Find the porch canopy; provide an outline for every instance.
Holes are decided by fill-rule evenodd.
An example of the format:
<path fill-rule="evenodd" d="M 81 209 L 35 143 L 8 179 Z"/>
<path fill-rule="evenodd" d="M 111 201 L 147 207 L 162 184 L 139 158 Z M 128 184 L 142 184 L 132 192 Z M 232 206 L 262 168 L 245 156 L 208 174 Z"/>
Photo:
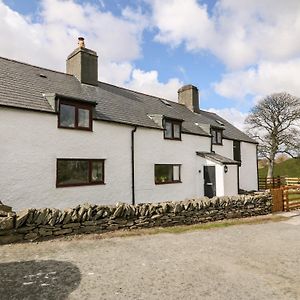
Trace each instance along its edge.
<path fill-rule="evenodd" d="M 196 152 L 197 155 L 209 160 L 214 161 L 218 163 L 220 163 L 224 165 L 240 165 L 240 162 L 223 156 L 214 152 Z"/>

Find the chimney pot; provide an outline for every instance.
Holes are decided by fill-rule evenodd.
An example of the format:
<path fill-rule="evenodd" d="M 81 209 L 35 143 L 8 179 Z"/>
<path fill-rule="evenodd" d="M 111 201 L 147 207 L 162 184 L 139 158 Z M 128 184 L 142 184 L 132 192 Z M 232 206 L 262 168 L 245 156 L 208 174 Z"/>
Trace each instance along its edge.
<path fill-rule="evenodd" d="M 79 48 L 85 48 L 85 44 L 84 39 L 83 37 L 79 37 L 78 40 L 78 44 Z"/>
<path fill-rule="evenodd" d="M 199 94 L 198 89 L 196 86 L 190 85 L 185 85 L 178 90 L 178 101 L 179 103 L 184 105 L 189 109 L 194 112 L 198 113 L 200 112 L 199 105 Z"/>

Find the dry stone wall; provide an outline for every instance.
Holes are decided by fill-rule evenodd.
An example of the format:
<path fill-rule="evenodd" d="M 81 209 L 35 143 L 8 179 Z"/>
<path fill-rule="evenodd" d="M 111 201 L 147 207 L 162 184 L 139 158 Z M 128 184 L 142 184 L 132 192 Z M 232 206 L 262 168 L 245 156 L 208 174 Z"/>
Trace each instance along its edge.
<path fill-rule="evenodd" d="M 187 200 L 179 202 L 147 203 L 132 205 L 121 203 L 114 205 L 101 206 L 88 204 L 80 205 L 74 208 L 62 210 L 48 208 L 40 209 L 27 209 L 15 214 L 6 205 L 6 212 L 1 210 L 0 204 L 0 244 L 24 241 L 33 241 L 40 240 L 46 237 L 53 237 L 72 234 L 77 234 L 98 232 L 98 233 L 124 229 L 149 228 L 149 227 L 183 225 L 208 222 L 226 219 L 247 217 L 267 214 L 271 213 L 272 201 L 270 194 L 260 193 L 253 195 L 243 195 L 231 197 L 216 197 L 211 199 L 203 198 Z"/>

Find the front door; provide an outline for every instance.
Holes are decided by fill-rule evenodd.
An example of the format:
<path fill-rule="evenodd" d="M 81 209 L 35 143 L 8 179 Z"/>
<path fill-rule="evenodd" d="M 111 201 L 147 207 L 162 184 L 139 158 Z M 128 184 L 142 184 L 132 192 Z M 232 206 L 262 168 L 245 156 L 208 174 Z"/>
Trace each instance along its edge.
<path fill-rule="evenodd" d="M 215 166 L 204 166 L 204 196 L 211 198 L 215 196 L 216 196 L 216 187 L 215 170 Z"/>

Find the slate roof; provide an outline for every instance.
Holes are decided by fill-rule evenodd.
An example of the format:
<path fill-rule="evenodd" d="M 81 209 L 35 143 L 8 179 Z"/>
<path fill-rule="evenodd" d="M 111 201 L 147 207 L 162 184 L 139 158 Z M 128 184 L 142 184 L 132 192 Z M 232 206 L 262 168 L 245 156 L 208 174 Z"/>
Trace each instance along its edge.
<path fill-rule="evenodd" d="M 209 160 L 211 160 L 215 161 L 219 163 L 230 165 L 235 164 L 239 165 L 241 163 L 237 161 L 236 161 L 218 154 L 217 154 L 213 152 L 196 152 L 196 154 L 200 156 Z"/>
<path fill-rule="evenodd" d="M 42 68 L 0 57 L 0 105 L 34 110 L 53 113 L 55 112 L 43 94 L 54 93 L 70 97 L 83 99 L 87 101 L 97 102 L 95 119 L 153 128 L 162 129 L 148 116 L 152 114 L 158 114 L 177 119 L 183 119 L 182 132 L 191 134 L 202 135 L 210 135 L 201 128 L 202 127 L 194 123 L 203 123 L 218 127 L 223 127 L 215 120 L 221 120 L 225 125 L 223 135 L 224 138 L 233 139 L 254 143 L 255 141 L 216 114 L 201 110 L 199 114 L 193 112 L 183 105 L 172 101 L 166 100 L 169 105 L 164 104 L 159 97 L 149 95 L 108 84 L 102 82 L 98 82 L 98 86 L 93 86 L 85 84 L 81 84 L 75 77 L 64 73 Z"/>

